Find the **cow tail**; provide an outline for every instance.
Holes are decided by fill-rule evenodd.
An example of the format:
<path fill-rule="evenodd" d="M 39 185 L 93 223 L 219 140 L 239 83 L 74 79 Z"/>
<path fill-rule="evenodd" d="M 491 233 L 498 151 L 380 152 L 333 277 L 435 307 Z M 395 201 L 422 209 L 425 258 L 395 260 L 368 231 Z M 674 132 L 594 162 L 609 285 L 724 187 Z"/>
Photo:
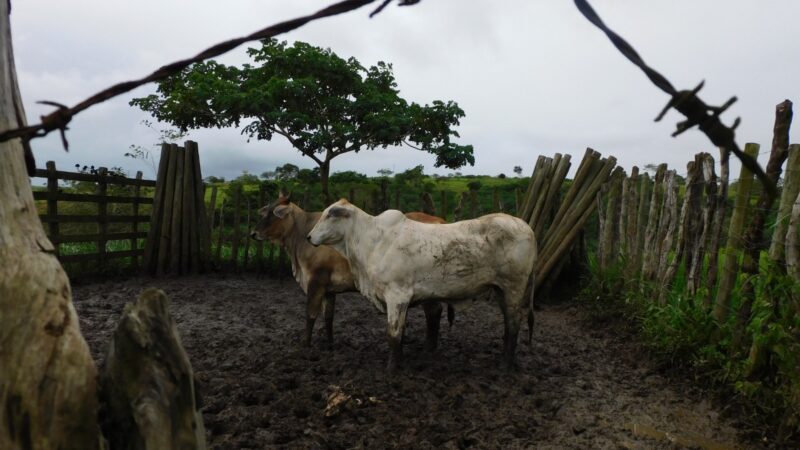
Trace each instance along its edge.
<path fill-rule="evenodd" d="M 532 342 L 534 319 L 534 301 L 535 279 L 535 268 L 531 274 L 529 278 L 529 302 L 527 318 L 528 326 L 528 344 L 530 345 Z"/>

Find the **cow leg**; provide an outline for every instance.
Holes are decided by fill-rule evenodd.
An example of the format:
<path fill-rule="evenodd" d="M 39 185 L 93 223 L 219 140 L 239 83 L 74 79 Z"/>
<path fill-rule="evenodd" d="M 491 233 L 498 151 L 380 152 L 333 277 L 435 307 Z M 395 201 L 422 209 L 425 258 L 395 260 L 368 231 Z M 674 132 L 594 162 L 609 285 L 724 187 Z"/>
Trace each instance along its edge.
<path fill-rule="evenodd" d="M 502 303 L 505 303 L 504 310 L 505 322 L 504 345 L 504 365 L 509 370 L 515 368 L 515 355 L 520 327 L 522 322 L 523 308 L 517 303 L 507 304 L 509 296 L 505 294 Z"/>
<path fill-rule="evenodd" d="M 335 300 L 336 296 L 332 293 L 326 293 L 324 302 L 323 306 L 325 322 L 325 328 L 326 336 L 328 344 L 332 347 L 333 343 L 333 322 L 335 307 Z"/>
<path fill-rule="evenodd" d="M 406 316 L 408 306 L 408 302 L 396 303 L 391 303 L 387 302 L 387 311 L 388 331 L 387 335 L 390 351 L 387 369 L 391 372 L 395 371 L 402 360 L 402 339 L 405 326 Z"/>
<path fill-rule="evenodd" d="M 443 308 L 440 302 L 425 302 L 423 305 L 426 321 L 426 332 L 425 351 L 435 351 L 437 347 L 439 334 L 441 317 Z"/>
<path fill-rule="evenodd" d="M 310 346 L 312 338 L 314 325 L 317 317 L 319 315 L 325 293 L 324 283 L 322 283 L 316 280 L 309 281 L 307 296 L 306 327 L 305 340 L 304 342 L 306 346 Z"/>

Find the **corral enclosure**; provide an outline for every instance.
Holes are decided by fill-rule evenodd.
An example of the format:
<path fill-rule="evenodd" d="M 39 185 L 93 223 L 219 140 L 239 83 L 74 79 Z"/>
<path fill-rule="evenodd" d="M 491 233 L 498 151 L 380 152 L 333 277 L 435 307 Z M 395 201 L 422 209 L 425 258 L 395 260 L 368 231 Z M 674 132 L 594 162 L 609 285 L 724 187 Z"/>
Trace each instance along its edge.
<path fill-rule="evenodd" d="M 774 139 L 765 171 L 755 161 L 759 146 L 750 143 L 739 153 L 732 127 L 723 126 L 718 117 L 733 101 L 710 108 L 692 91 L 677 91 L 602 23 L 585 1 L 576 2 L 580 11 L 673 99 L 668 106 L 687 115 L 677 134 L 697 124 L 714 143 L 722 142 L 719 180 L 710 154 L 698 154 L 683 176 L 661 164 L 650 181 L 633 167 L 629 178 L 612 155 L 604 158 L 589 148 L 568 184 L 569 155 L 539 158 L 526 190 L 514 191 L 514 208 L 494 189 L 490 208 L 478 208 L 479 186 L 457 194 L 452 220 L 499 210 L 515 213 L 536 230 L 542 255 L 536 269 L 540 306 L 534 344 L 521 350 L 519 371 L 497 370 L 501 316 L 490 301 L 460 311 L 436 353 L 422 352 L 419 311 L 414 311 L 406 340 L 407 358 L 400 373 L 385 373 L 384 319 L 356 294 L 343 295 L 333 348 L 298 346 L 304 301 L 292 279 L 272 277 L 286 270 L 286 258 L 276 246 L 253 245 L 246 237 L 258 209 L 272 194 L 259 185 L 255 201 L 240 184 L 222 194 L 216 185 L 204 192 L 195 142 L 163 151 L 157 182 L 108 174 L 108 170 L 59 172 L 53 163 L 35 172 L 28 140 L 58 129 L 63 133 L 72 115 L 84 109 L 61 106 L 37 126 L 25 128 L 7 32 L 1 35 L 2 91 L 12 94 L 1 112 L 16 135 L 0 140 L 3 201 L 0 206 L 6 270 L 0 272 L 0 302 L 9 326 L 1 330 L 0 448 L 46 448 L 50 442 L 83 448 L 103 448 L 103 435 L 118 449 L 142 439 L 152 448 L 214 448 L 510 447 L 576 448 L 752 448 L 796 445 L 800 421 L 800 381 L 797 371 L 800 348 L 800 244 L 800 147 L 788 145 L 791 102 L 778 105 Z M 113 261 L 129 278 L 73 287 L 53 255 L 87 273 L 106 275 Z M 542 303 L 543 293 L 579 283 L 568 262 L 582 267 L 586 286 L 576 302 Z M 417 209 L 448 214 L 448 194 L 422 190 Z M 384 189 L 363 195 L 360 206 L 377 214 L 391 205 L 391 194 Z M 23 170 L 49 179 L 47 189 L 33 196 Z M 727 159 L 732 151 L 745 163 L 737 180 L 729 183 Z M 684 380 L 693 378 L 717 384 L 721 399 Z M 126 304 L 151 284 L 167 291 L 146 290 L 134 304 Z M 5 30 L 11 3 L 0 6 Z M 89 243 L 75 255 L 70 244 Z M 395 191 L 395 205 L 401 207 L 401 192 Z M 587 309 L 594 321 L 581 321 Z M 59 189 L 58 178 L 72 183 Z"/>

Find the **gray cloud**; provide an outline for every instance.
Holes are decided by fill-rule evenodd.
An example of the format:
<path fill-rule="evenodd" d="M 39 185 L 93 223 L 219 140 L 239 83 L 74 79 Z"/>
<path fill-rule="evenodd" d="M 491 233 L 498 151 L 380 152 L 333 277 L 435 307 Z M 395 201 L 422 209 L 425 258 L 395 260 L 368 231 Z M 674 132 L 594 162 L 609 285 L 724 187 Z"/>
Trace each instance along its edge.
<path fill-rule="evenodd" d="M 381 60 L 393 63 L 402 95 L 423 104 L 435 99 L 455 99 L 467 113 L 460 128 L 461 142 L 475 145 L 477 166 L 462 169 L 463 173 L 508 174 L 516 164 L 530 170 L 539 154 L 571 153 L 577 160 L 587 146 L 617 157 L 624 167 L 665 161 L 682 172 L 695 151 L 716 151 L 696 129 L 674 139 L 669 136 L 680 116 L 672 111 L 661 124 L 651 121 L 668 100 L 592 26 L 579 14 L 570 1 L 550 1 L 428 0 L 409 8 L 390 7 L 374 19 L 367 19 L 367 9 L 308 25 L 283 37 L 331 48 L 341 56 L 355 56 L 365 65 Z M 26 0 L 13 2 L 12 28 L 22 93 L 31 122 L 48 111 L 34 101 L 44 99 L 74 103 L 113 83 L 143 75 L 172 60 L 193 54 L 209 45 L 327 5 L 330 1 L 141 1 L 137 2 Z M 792 35 L 800 4 L 790 0 L 759 2 L 740 0 L 725 1 L 653 0 L 646 2 L 595 0 L 592 4 L 610 25 L 631 41 L 645 59 L 681 88 L 691 88 L 702 79 L 708 81 L 701 97 L 718 105 L 734 94 L 741 100 L 724 116 L 727 124 L 740 115 L 739 143 L 752 141 L 770 147 L 774 105 L 788 97 L 796 101 L 799 45 Z M 146 166 L 121 156 L 131 144 L 149 147 L 158 136 L 138 123 L 149 116 L 127 106 L 128 99 L 154 91 L 151 85 L 81 114 L 70 124 L 71 153 L 62 152 L 57 135 L 33 142 L 40 165 L 52 158 L 61 168 L 81 163 L 149 170 Z M 204 173 L 232 177 L 244 170 L 259 173 L 289 161 L 307 168 L 313 165 L 282 140 L 247 143 L 237 130 L 198 130 L 190 136 L 199 141 Z M 433 168 L 432 156 L 409 149 L 388 149 L 343 156 L 334 162 L 334 170 L 356 170 L 372 174 L 381 167 L 400 171 L 422 163 L 428 172 L 447 172 Z M 247 61 L 241 48 L 220 59 L 228 65 Z"/>

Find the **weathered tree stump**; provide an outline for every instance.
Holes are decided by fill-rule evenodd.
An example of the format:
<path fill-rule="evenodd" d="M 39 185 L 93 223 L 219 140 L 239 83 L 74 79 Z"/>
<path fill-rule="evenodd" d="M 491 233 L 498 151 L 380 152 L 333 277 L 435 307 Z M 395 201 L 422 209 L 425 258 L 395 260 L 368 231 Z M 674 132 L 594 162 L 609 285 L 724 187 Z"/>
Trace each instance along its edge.
<path fill-rule="evenodd" d="M 55 256 L 55 248 L 46 235 L 37 214 L 27 170 L 33 165 L 32 154 L 25 151 L 21 139 L 0 142 L 0 449 L 97 449 L 101 442 L 97 425 L 96 370 L 87 345 L 80 333 L 76 313 L 72 303 L 69 280 Z M 0 125 L 0 132 L 25 125 L 25 114 L 17 84 L 9 22 L 10 2 L 4 0 L 0 5 Z"/>
<path fill-rule="evenodd" d="M 104 431 L 113 449 L 145 449 L 149 450 L 166 449 L 205 449 L 205 433 L 191 366 L 181 343 L 176 324 L 168 312 L 169 300 L 161 290 L 147 289 L 134 303 L 126 305 L 121 319 L 113 335 L 101 380 L 102 395 L 108 411 L 108 419 Z"/>

